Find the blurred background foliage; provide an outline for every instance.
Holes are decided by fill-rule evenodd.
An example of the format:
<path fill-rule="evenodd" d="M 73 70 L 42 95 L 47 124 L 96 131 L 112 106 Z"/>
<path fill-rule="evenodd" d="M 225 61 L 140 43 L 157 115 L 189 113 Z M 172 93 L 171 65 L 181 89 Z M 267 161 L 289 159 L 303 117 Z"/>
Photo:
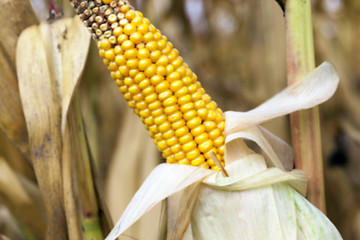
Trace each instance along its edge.
<path fill-rule="evenodd" d="M 162 31 L 180 52 L 182 56 L 196 74 L 206 90 L 223 110 L 246 111 L 255 107 L 278 92 L 286 86 L 286 53 L 285 24 L 282 10 L 276 2 L 272 0 L 139 0 L 131 2 Z M 320 107 L 328 216 L 338 228 L 344 239 L 360 239 L 360 51 L 360 0 L 313 0 L 313 20 L 316 61 L 317 65 L 324 61 L 332 62 L 337 69 L 341 79 L 340 86 L 334 97 Z M 163 161 L 141 122 L 128 108 L 126 103 L 111 79 L 108 71 L 98 55 L 96 45 L 92 41 L 85 70 L 79 87 L 82 112 L 88 139 L 101 184 L 106 194 L 107 202 L 114 222 L 118 219 L 131 197 L 154 166 Z M 0 131 L 0 154 L 17 175 L 36 183 L 32 167 L 24 163 L 27 155 L 14 145 L 3 131 Z M 127 232 L 125 239 L 158 239 L 159 226 L 153 223 L 161 222 L 162 207 L 160 206 L 148 214 L 140 222 Z M 2 234 L 14 239 L 20 239 L 21 232 L 11 210 L 6 204 L 6 196 L 0 191 L 0 239 Z M 263 124 L 272 132 L 291 143 L 289 119 L 285 117 Z M 40 21 L 48 18 L 48 6 L 46 0 L 30 0 L 32 5 Z M 65 0 L 64 7 L 64 16 L 73 16 L 72 9 Z M 6 41 L 2 41 L 0 47 L 6 46 Z M 4 40 L 8 36 L 1 36 Z"/>

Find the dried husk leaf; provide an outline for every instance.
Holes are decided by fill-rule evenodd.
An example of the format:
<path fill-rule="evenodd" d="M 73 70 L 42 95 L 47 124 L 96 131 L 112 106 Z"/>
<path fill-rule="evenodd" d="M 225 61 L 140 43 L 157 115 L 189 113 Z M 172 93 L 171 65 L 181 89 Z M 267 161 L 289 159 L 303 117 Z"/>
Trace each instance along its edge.
<path fill-rule="evenodd" d="M 66 193 L 72 191 L 72 180 L 70 175 L 62 176 L 63 170 L 72 173 L 71 169 L 63 169 L 63 164 L 71 160 L 67 154 L 63 159 L 63 149 L 69 141 L 65 142 L 64 147 L 62 137 L 65 130 L 60 127 L 65 124 L 67 111 L 86 59 L 90 38 L 89 34 L 83 28 L 79 19 L 64 19 L 50 23 L 43 23 L 39 26 L 34 26 L 25 30 L 20 36 L 17 51 L 17 65 L 20 94 L 29 134 L 29 138 L 35 171 L 44 201 L 48 220 L 47 238 L 58 239 L 67 239 L 67 218 L 78 218 L 69 211 L 65 217 L 65 209 L 69 210 L 69 204 L 74 204 L 72 194 L 63 194 L 64 188 Z"/>
<path fill-rule="evenodd" d="M 225 126 L 225 135 L 226 135 L 256 126 L 264 122 L 274 118 L 288 114 L 295 111 L 311 108 L 329 99 L 335 92 L 339 82 L 339 78 L 333 66 L 329 62 L 325 62 L 308 74 L 302 79 L 291 85 L 270 99 L 251 111 L 245 112 L 235 112 L 229 111 L 225 113 L 226 118 L 231 120 L 227 120 Z"/>
<path fill-rule="evenodd" d="M 134 196 L 121 217 L 113 229 L 107 237 L 106 240 L 115 239 L 119 236 L 129 227 L 143 215 L 159 202 L 179 191 L 199 181 L 206 176 L 214 172 L 211 170 L 186 165 L 164 164 L 160 164 L 154 169 Z"/>
<path fill-rule="evenodd" d="M 306 178 L 304 172 L 301 170 L 294 170 L 290 172 L 286 172 L 276 168 L 267 168 L 262 155 L 254 154 L 245 157 L 240 160 L 234 161 L 232 164 L 225 168 L 229 175 L 229 177 L 224 178 L 221 173 L 216 173 L 203 179 L 203 183 L 214 188 L 230 191 L 241 191 L 262 187 L 286 181 L 290 183 L 295 181 L 294 188 L 304 196 L 306 193 Z"/>
<path fill-rule="evenodd" d="M 203 186 L 200 191 L 197 203 L 192 215 L 191 230 L 193 239 L 291 239 L 342 239 L 335 227 L 326 217 L 323 213 L 312 205 L 302 196 L 286 183 L 278 183 L 273 185 L 242 191 L 228 191 L 216 189 L 207 186 Z"/>
<path fill-rule="evenodd" d="M 176 239 L 181 239 L 186 231 L 189 225 L 191 220 L 191 216 L 196 203 L 201 186 L 201 182 L 198 182 L 191 185 L 185 189 L 179 192 L 174 194 L 167 199 L 167 207 L 168 211 L 167 212 L 168 216 L 167 227 L 167 240 Z M 184 206 L 188 210 L 183 211 Z"/>
<path fill-rule="evenodd" d="M 252 127 L 236 133 L 231 134 L 226 138 L 226 142 L 231 142 L 233 139 L 240 138 L 253 141 L 261 148 L 269 159 L 268 162 L 270 166 L 274 166 L 282 170 L 291 170 L 294 164 L 293 157 L 293 153 L 291 148 L 288 144 L 265 129 L 261 127 Z M 226 158 L 226 165 L 231 164 L 230 160 L 231 158 Z"/>

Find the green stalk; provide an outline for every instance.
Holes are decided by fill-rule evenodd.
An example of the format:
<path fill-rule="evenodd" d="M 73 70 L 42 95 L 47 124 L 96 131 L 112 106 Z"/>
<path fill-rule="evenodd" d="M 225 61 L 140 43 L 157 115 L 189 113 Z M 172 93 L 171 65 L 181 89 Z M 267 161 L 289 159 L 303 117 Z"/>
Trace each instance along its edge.
<path fill-rule="evenodd" d="M 324 187 L 323 166 L 321 146 L 320 125 L 318 107 L 303 111 L 296 112 L 291 115 L 291 127 L 293 144 L 295 156 L 296 169 L 303 169 L 306 173 L 308 181 L 308 188 L 307 199 L 326 214 Z M 286 25 L 287 45 L 287 49 L 288 83 L 289 85 L 301 79 L 307 73 L 313 70 L 315 66 L 313 36 L 311 9 L 311 0 L 287 0 L 285 10 Z"/>

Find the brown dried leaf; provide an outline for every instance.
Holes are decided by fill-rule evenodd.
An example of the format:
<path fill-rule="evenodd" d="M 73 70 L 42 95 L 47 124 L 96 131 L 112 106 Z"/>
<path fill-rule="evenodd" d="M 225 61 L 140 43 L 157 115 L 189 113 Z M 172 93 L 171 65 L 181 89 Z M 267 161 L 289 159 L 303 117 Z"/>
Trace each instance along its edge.
<path fill-rule="evenodd" d="M 58 239 L 66 239 L 67 233 L 65 215 L 63 204 L 62 179 L 61 175 L 62 171 L 61 161 L 62 143 L 60 127 L 61 121 L 61 114 L 60 101 L 56 86 L 49 71 L 50 68 L 47 57 L 49 53 L 44 45 L 41 32 L 42 23 L 41 27 L 37 26 L 31 27 L 25 30 L 20 36 L 17 51 L 17 65 L 20 93 L 27 126 L 29 135 L 30 150 L 32 154 L 34 169 L 43 198 L 46 209 L 48 225 L 47 230 L 47 238 Z"/>
<path fill-rule="evenodd" d="M 4 203 L 16 218 L 32 235 L 38 239 L 43 239 L 44 234 L 46 226 L 45 221 L 46 223 L 45 217 L 43 212 L 42 203 L 39 190 L 35 185 L 29 182 L 24 179 L 19 178 L 16 174 L 10 167 L 3 158 L 0 157 L 0 199 L 2 203 Z"/>
<path fill-rule="evenodd" d="M 67 159 L 62 159 L 63 151 L 62 127 L 66 122 L 67 111 L 86 59 L 90 38 L 89 34 L 83 29 L 79 19 L 63 19 L 50 23 L 46 23 L 26 29 L 20 36 L 17 51 L 17 66 L 21 99 L 29 133 L 30 148 L 33 158 L 34 167 L 46 208 L 48 224 L 47 238 L 58 239 L 66 239 L 68 234 L 66 218 L 77 217 L 73 214 L 65 215 L 65 208 L 71 201 L 64 201 L 63 190 L 73 191 L 68 184 L 64 186 L 62 161 Z M 72 179 L 67 179 L 67 183 L 71 183 Z"/>
<path fill-rule="evenodd" d="M 28 1 L 20 0 L 0 0 L 0 20 L 1 24 L 0 33 L 0 100 L 0 127 L 6 134 L 16 145 L 26 158 L 30 159 L 28 145 L 27 132 L 23 113 L 21 108 L 21 104 L 18 89 L 18 85 L 16 77 L 15 58 L 16 43 L 21 32 L 27 27 L 37 23 L 37 19 Z"/>

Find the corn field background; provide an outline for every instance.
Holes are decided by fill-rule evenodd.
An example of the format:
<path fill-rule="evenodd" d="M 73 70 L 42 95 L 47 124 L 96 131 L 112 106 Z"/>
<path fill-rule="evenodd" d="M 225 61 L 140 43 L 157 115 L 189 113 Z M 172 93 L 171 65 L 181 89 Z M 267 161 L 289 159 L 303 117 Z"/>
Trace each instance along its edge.
<path fill-rule="evenodd" d="M 285 24 L 282 10 L 274 0 L 139 0 L 132 2 L 177 48 L 206 90 L 223 110 L 246 111 L 257 106 L 278 92 L 286 86 L 286 49 Z M 322 142 L 324 165 L 327 214 L 345 239 L 360 239 L 360 43 L 360 2 L 356 0 L 312 0 L 316 66 L 325 60 L 334 63 L 340 76 L 340 86 L 333 98 L 320 106 Z M 164 161 L 140 120 L 133 113 L 117 89 L 98 53 L 95 43 L 91 42 L 84 71 L 78 89 L 79 106 L 73 108 L 76 122 L 76 111 L 82 115 L 83 128 L 86 136 L 86 149 L 89 149 L 90 181 L 87 174 L 82 182 L 81 165 L 77 166 L 78 189 L 89 183 L 94 192 L 88 199 L 80 192 L 81 199 L 85 199 L 79 219 L 89 219 L 97 208 L 92 207 L 94 201 L 101 211 L 98 222 L 105 231 L 111 227 L 111 221 L 116 222 L 129 201 L 151 170 L 158 164 Z M 0 117 L 0 239 L 43 239 L 46 225 L 45 215 L 47 202 L 42 200 L 33 165 L 18 84 L 16 64 L 16 43 L 21 32 L 26 28 L 48 18 L 48 4 L 46 0 L 0 0 Z M 159 239 L 159 230 L 162 226 L 164 207 L 159 206 L 152 210 L 128 231 L 122 239 Z M 289 118 L 285 117 L 263 124 L 266 128 L 289 143 L 291 142 Z M 68 2 L 64 1 L 64 15 L 69 17 L 75 15 Z M 54 206 L 58 196 L 54 193 Z M 59 229 L 63 223 L 59 218 Z M 59 204 L 64 200 L 58 198 Z"/>

